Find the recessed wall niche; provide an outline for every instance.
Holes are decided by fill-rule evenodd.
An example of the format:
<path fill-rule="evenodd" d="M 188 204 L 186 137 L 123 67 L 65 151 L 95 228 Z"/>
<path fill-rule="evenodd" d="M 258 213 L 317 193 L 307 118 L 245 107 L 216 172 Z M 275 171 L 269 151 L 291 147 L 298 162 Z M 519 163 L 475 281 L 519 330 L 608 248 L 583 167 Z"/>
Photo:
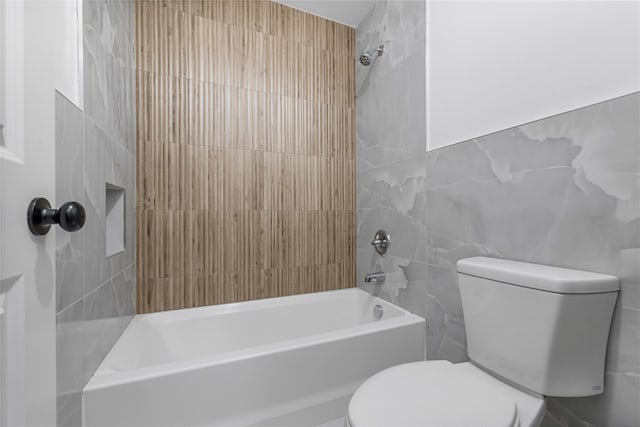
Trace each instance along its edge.
<path fill-rule="evenodd" d="M 125 189 L 108 183 L 106 185 L 106 256 L 109 257 L 125 250 Z"/>

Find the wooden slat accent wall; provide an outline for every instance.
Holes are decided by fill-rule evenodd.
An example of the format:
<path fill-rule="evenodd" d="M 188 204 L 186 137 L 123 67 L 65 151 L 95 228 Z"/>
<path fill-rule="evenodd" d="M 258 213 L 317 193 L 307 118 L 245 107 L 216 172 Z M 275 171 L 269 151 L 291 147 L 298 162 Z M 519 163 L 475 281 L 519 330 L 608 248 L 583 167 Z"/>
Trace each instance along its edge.
<path fill-rule="evenodd" d="M 137 311 L 142 313 L 351 287 L 355 285 L 355 33 L 352 28 L 265 0 L 247 1 L 136 1 L 137 203 Z"/>

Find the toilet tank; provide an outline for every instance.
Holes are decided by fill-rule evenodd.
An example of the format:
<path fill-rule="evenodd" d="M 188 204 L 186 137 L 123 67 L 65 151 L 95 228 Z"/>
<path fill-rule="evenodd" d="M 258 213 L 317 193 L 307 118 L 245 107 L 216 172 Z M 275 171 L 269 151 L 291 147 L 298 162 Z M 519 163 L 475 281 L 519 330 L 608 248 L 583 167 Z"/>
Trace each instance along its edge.
<path fill-rule="evenodd" d="M 536 264 L 482 257 L 461 259 L 457 264 L 458 276 L 465 322 L 469 358 L 477 364 L 517 384 L 542 395 L 572 397 L 596 395 L 603 392 L 604 366 L 608 336 L 613 312 L 619 289 L 619 279 L 613 276 Z"/>

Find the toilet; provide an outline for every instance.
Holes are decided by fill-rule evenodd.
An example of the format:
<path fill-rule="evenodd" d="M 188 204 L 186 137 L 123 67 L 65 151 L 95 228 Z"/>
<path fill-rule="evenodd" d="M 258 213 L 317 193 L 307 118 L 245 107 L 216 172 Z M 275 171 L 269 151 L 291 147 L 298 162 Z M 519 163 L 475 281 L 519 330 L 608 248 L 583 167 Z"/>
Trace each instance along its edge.
<path fill-rule="evenodd" d="M 545 396 L 570 397 L 594 396 L 603 392 L 604 366 L 608 334 L 619 287 L 618 277 L 582 271 L 485 257 L 474 257 L 457 261 L 459 285 L 466 328 L 469 362 L 455 364 L 440 360 L 409 363 L 386 369 L 366 380 L 351 397 L 345 424 L 350 427 L 381 426 L 468 427 L 537 427 L 541 424 L 545 408 Z"/>

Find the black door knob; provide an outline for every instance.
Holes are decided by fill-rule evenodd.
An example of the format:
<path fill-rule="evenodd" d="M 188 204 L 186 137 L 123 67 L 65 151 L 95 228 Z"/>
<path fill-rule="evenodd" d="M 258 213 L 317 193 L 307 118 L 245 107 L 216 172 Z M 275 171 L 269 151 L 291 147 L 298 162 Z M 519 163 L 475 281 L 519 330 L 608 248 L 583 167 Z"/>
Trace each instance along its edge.
<path fill-rule="evenodd" d="M 81 204 L 71 201 L 63 204 L 59 209 L 56 215 L 59 221 L 59 225 L 66 231 L 72 232 L 80 230 L 84 225 L 86 217 L 84 208 Z"/>
<path fill-rule="evenodd" d="M 66 231 L 72 232 L 80 230 L 85 222 L 86 216 L 84 207 L 79 203 L 73 201 L 64 203 L 59 209 L 52 209 L 50 204 L 46 198 L 34 198 L 29 205 L 27 215 L 27 220 L 30 231 L 35 235 L 43 235 L 47 234 L 52 224 L 58 224 Z"/>

